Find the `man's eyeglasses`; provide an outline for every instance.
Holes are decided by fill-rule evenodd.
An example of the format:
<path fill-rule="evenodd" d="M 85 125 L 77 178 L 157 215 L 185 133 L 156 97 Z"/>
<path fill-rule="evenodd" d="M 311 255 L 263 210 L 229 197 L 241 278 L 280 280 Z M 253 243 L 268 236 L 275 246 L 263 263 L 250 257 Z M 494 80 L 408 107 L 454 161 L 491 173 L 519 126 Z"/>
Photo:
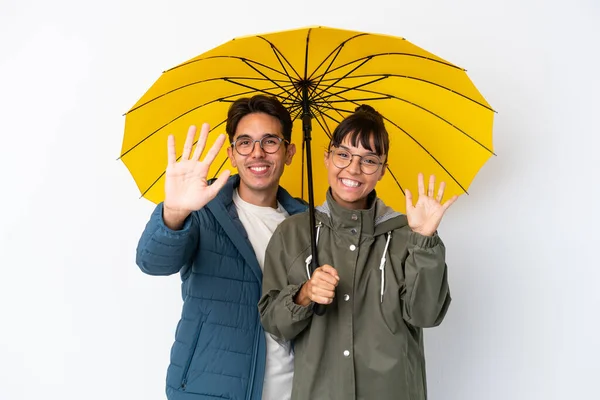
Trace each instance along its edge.
<path fill-rule="evenodd" d="M 231 143 L 232 147 L 242 156 L 247 156 L 253 152 L 255 143 L 259 143 L 261 149 L 266 153 L 271 154 L 276 153 L 279 149 L 283 141 L 287 144 L 290 142 L 278 136 L 272 135 L 265 135 L 261 139 L 255 140 L 249 137 L 245 136 L 240 137 Z"/>
<path fill-rule="evenodd" d="M 339 148 L 336 148 L 329 151 L 332 157 L 332 161 L 335 166 L 341 169 L 348 167 L 352 163 L 353 157 L 359 157 L 360 170 L 365 174 L 370 175 L 378 171 L 380 167 L 384 164 L 378 156 L 374 155 L 369 155 L 363 156 L 351 153 L 347 150 Z"/>

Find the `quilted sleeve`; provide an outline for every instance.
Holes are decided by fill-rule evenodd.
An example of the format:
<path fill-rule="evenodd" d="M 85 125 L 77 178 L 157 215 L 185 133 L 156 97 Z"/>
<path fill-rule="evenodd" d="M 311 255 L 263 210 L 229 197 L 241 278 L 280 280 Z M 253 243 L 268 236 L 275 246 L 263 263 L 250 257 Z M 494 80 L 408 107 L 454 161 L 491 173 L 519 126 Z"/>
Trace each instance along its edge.
<path fill-rule="evenodd" d="M 163 207 L 161 202 L 153 212 L 150 219 L 145 228 L 138 243 L 136 257 L 136 263 L 143 272 L 150 275 L 171 275 L 179 272 L 184 265 L 190 262 L 196 250 L 199 240 L 199 226 L 197 218 L 194 212 L 187 218 L 182 228 L 176 231 L 169 228 L 165 225 L 162 217 Z"/>

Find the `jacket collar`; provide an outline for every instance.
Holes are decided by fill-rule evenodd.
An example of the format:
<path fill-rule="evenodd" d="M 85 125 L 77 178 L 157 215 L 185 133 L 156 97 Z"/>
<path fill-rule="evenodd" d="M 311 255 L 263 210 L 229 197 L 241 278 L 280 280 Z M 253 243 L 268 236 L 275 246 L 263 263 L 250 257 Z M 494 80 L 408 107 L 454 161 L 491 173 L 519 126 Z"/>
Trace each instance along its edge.
<path fill-rule="evenodd" d="M 210 202 L 206 206 L 215 217 L 225 232 L 251 269 L 259 282 L 262 282 L 262 272 L 247 234 L 240 220 L 233 202 L 233 192 L 239 186 L 240 178 L 238 173 L 230 177 L 215 199 Z M 277 194 L 278 200 L 290 215 L 305 211 L 306 207 L 301 200 L 295 199 L 284 189 L 280 187 Z M 213 184 L 215 179 L 211 179 L 208 184 Z"/>
<path fill-rule="evenodd" d="M 326 216 L 322 222 L 326 224 L 336 231 L 347 231 L 359 227 L 361 234 L 372 235 L 380 234 L 380 229 L 376 229 L 384 225 L 386 225 L 386 230 L 404 225 L 407 222 L 405 217 L 394 220 L 391 224 L 385 224 L 384 223 L 402 215 L 389 207 L 380 199 L 378 198 L 375 189 L 367 196 L 367 209 L 353 210 L 345 208 L 338 204 L 334 199 L 331 193 L 331 189 L 328 189 L 326 196 L 326 201 L 320 206 L 315 209 Z"/>
<path fill-rule="evenodd" d="M 292 197 L 283 187 L 279 186 L 277 193 L 277 200 L 290 215 L 297 214 L 303 212 L 307 209 L 307 203 L 301 199 Z M 241 180 L 239 174 L 235 174 L 230 177 L 225 185 L 219 192 L 218 197 L 228 210 L 233 206 L 233 193 L 236 188 L 238 188 Z M 213 183 L 215 179 L 210 179 L 209 184 Z M 235 214 L 237 218 L 237 213 L 235 213 Z"/>

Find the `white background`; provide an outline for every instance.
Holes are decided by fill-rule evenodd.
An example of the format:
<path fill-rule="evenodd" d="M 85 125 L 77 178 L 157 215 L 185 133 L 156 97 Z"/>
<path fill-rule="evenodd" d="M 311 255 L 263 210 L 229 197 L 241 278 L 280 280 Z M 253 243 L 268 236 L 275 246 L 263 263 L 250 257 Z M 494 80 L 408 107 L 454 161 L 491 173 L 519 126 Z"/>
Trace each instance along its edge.
<path fill-rule="evenodd" d="M 122 0 L 84 1 L 0 0 L 0 347 L 0 399 L 163 399 L 165 372 L 181 303 L 178 276 L 159 278 L 143 275 L 134 263 L 135 246 L 153 206 L 140 196 L 119 156 L 125 113 L 164 70 L 237 36 L 316 25 L 398 35 L 468 70 L 472 79 L 495 109 L 495 156 L 482 169 L 469 191 L 450 211 L 440 229 L 447 246 L 453 304 L 443 325 L 426 333 L 430 399 L 437 400 L 598 399 L 600 269 L 598 236 L 600 116 L 599 81 L 600 4 L 597 0 L 411 1 L 402 0 L 322 1 L 176 1 Z"/>

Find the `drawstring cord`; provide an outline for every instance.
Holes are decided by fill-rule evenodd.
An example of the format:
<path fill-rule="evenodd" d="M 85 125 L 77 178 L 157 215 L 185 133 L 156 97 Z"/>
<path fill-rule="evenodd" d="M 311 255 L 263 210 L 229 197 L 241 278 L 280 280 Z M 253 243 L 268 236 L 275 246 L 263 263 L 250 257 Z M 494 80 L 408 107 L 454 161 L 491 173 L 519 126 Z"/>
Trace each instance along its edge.
<path fill-rule="evenodd" d="M 390 241 L 391 237 L 391 232 L 389 232 L 388 231 L 386 244 L 384 249 L 379 268 L 381 272 L 381 283 L 380 298 L 380 302 L 383 302 L 384 289 L 385 285 L 385 273 L 386 255 Z"/>
<path fill-rule="evenodd" d="M 380 263 L 379 268 L 381 272 L 381 282 L 380 297 L 380 301 L 383 302 L 383 298 L 385 285 L 385 265 L 387 260 L 386 255 L 392 235 L 391 232 L 388 232 L 387 237 L 386 243 Z M 310 266 L 312 259 L 312 254 L 306 258 L 305 263 L 306 270 L 307 276 L 310 281 L 311 278 Z M 317 245 L 318 243 L 319 237 L 321 226 L 322 228 L 322 223 L 319 222 L 317 225 L 316 240 Z"/>
<path fill-rule="evenodd" d="M 312 254 L 308 256 L 305 261 L 306 271 L 309 281 L 311 278 L 310 265 L 312 261 Z M 319 222 L 316 227 L 317 227 L 316 238 L 316 244 L 318 244 L 320 230 L 323 223 Z"/>

